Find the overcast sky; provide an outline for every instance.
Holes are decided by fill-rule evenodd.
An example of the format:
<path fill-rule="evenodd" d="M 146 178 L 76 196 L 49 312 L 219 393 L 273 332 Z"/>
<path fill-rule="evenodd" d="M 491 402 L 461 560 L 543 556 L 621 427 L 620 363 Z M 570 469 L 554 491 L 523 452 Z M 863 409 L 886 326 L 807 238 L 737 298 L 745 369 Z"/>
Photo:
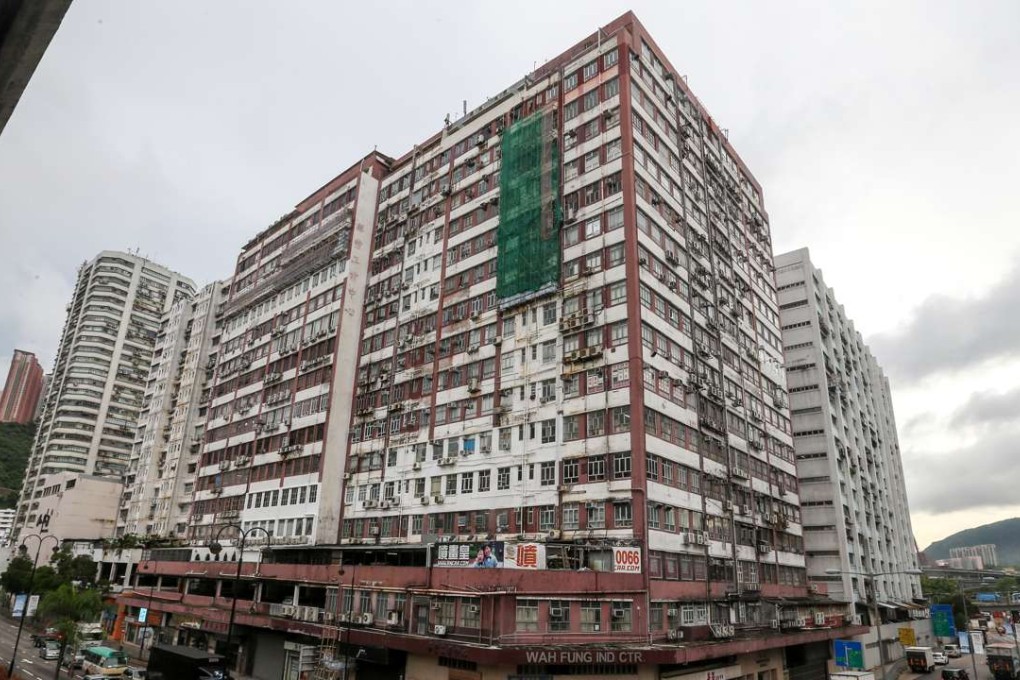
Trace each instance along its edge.
<path fill-rule="evenodd" d="M 1015 456 L 1020 435 L 1020 237 L 1016 191 L 1020 183 L 1020 40 L 1020 2 L 1008 1 L 860 3 L 776 2 L 524 2 L 520 3 L 223 1 L 199 3 L 75 0 L 0 140 L 0 233 L 7 262 L 0 270 L 0 372 L 5 372 L 13 347 L 37 352 L 50 369 L 77 265 L 103 249 L 136 249 L 202 283 L 228 274 L 240 244 L 372 148 L 396 156 L 439 129 L 446 114 L 475 106 L 626 9 L 634 10 L 718 121 L 764 186 L 777 252 L 806 246 L 892 378 L 916 536 L 921 547 L 960 528 L 1020 514 Z"/>

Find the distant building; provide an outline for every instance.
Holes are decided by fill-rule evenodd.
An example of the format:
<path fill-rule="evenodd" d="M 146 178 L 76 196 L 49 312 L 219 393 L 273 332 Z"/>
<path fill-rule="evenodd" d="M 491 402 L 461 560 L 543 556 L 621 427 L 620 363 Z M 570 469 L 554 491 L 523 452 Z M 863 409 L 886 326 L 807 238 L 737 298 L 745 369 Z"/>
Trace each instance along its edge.
<path fill-rule="evenodd" d="M 0 546 L 4 546 L 9 542 L 16 512 L 14 509 L 4 509 L 0 511 Z"/>
<path fill-rule="evenodd" d="M 998 566 L 997 551 L 997 546 L 994 544 L 982 544 L 980 545 L 952 548 L 950 550 L 950 558 L 980 557 L 985 568 Z"/>
<path fill-rule="evenodd" d="M 120 479 L 115 477 L 103 477 L 67 472 L 47 475 L 45 485 L 35 490 L 33 497 L 33 520 L 19 527 L 23 532 L 52 534 L 62 541 L 103 539 L 112 536 L 122 485 Z"/>
<path fill-rule="evenodd" d="M 195 286 L 190 280 L 141 256 L 106 250 L 80 267 L 74 292 L 69 304 L 52 376 L 26 472 L 15 523 L 15 534 L 23 524 L 35 527 L 41 510 L 36 506 L 40 490 L 52 486 L 51 476 L 64 472 L 114 476 L 119 480 L 128 468 L 161 319 L 177 301 L 195 296 Z"/>
<path fill-rule="evenodd" d="M 883 372 L 805 248 L 775 256 L 776 277 L 797 468 L 800 490 L 808 580 L 820 588 L 824 586 L 831 598 L 848 602 L 862 619 L 869 617 L 868 599 L 875 597 L 882 608 L 882 638 L 888 660 L 900 653 L 897 627 L 920 616 L 915 600 L 922 596 L 919 576 L 903 573 L 918 570 L 917 551 L 912 531 L 890 389 Z M 874 632 L 865 637 L 865 665 L 869 668 L 879 663 Z M 919 643 L 930 628 L 926 621 L 916 621 Z"/>
<path fill-rule="evenodd" d="M 43 371 L 36 357 L 33 353 L 15 349 L 3 392 L 0 396 L 0 423 L 29 423 L 35 418 L 42 391 L 44 378 Z"/>

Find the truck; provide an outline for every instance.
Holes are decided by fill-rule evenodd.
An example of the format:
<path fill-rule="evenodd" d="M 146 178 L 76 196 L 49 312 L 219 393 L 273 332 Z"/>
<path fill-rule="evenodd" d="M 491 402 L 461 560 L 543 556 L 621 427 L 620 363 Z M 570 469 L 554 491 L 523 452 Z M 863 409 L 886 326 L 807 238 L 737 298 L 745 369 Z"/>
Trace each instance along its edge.
<path fill-rule="evenodd" d="M 848 670 L 835 672 L 830 674 L 830 680 L 875 680 L 874 673 L 867 671 L 855 671 Z"/>
<path fill-rule="evenodd" d="M 918 647 L 906 647 L 905 652 L 908 666 L 911 671 L 919 673 L 930 673 L 935 669 L 935 665 L 932 647 Z"/>
<path fill-rule="evenodd" d="M 225 660 L 223 656 L 187 646 L 156 644 L 150 650 L 147 669 L 148 680 L 229 680 Z"/>
<path fill-rule="evenodd" d="M 1002 596 L 997 593 L 991 592 L 984 592 L 975 594 L 975 602 L 999 602 Z"/>
<path fill-rule="evenodd" d="M 1020 655 L 1013 644 L 995 643 L 985 646 L 986 661 L 990 671 L 996 680 L 1017 680 L 1020 675 Z"/>

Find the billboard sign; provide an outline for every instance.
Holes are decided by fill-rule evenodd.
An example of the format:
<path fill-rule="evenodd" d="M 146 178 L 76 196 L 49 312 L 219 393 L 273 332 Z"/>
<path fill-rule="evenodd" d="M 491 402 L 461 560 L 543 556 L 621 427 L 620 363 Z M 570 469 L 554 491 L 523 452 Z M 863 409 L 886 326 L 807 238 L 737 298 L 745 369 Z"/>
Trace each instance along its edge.
<path fill-rule="evenodd" d="M 966 631 L 962 631 L 958 633 L 959 646 L 962 652 L 969 654 L 971 650 L 970 641 L 970 636 Z"/>
<path fill-rule="evenodd" d="M 638 547 L 613 547 L 613 571 L 617 573 L 641 573 L 641 549 Z"/>
<path fill-rule="evenodd" d="M 838 639 L 834 641 L 834 656 L 836 665 L 843 668 L 851 668 L 864 669 L 863 648 L 863 643 L 850 640 L 840 640 Z"/>
<path fill-rule="evenodd" d="M 12 616 L 15 618 L 21 618 L 24 613 L 28 597 L 27 594 L 17 594 L 14 599 L 14 603 L 12 609 Z"/>
<path fill-rule="evenodd" d="M 518 569 L 546 569 L 546 545 L 538 543 L 506 543 L 504 550 L 504 567 Z"/>
<path fill-rule="evenodd" d="M 898 629 L 898 634 L 899 642 L 904 646 L 916 646 L 916 635 L 914 629 L 911 627 L 902 627 Z"/>
<path fill-rule="evenodd" d="M 937 637 L 946 637 L 955 638 L 957 634 L 952 606 L 947 604 L 941 605 L 933 605 L 931 608 L 931 617 L 933 624 L 934 632 Z"/>
<path fill-rule="evenodd" d="M 499 568 L 504 567 L 504 543 L 497 541 L 479 543 L 439 543 L 434 546 L 434 566 L 445 567 Z"/>

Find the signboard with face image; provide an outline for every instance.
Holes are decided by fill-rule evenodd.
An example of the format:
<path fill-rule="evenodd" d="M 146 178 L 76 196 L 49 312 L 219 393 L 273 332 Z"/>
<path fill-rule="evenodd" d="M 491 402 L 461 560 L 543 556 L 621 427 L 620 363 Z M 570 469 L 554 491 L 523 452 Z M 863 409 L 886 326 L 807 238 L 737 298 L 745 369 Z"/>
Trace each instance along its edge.
<path fill-rule="evenodd" d="M 504 543 L 497 541 L 480 543 L 436 543 L 433 548 L 434 560 L 433 565 L 439 567 L 499 568 L 504 567 Z"/>

